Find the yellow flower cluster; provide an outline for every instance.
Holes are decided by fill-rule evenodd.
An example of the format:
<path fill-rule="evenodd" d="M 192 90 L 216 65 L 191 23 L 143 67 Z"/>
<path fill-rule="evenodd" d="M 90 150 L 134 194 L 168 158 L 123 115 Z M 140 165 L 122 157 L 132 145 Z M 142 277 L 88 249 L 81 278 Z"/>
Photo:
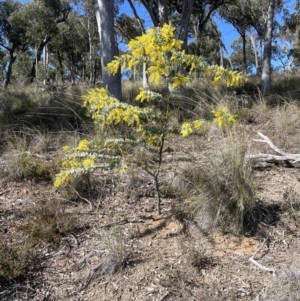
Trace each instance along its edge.
<path fill-rule="evenodd" d="M 172 78 L 172 88 L 175 89 L 179 87 L 181 87 L 185 86 L 185 85 L 189 80 L 190 79 L 186 76 L 185 76 L 179 72 Z"/>
<path fill-rule="evenodd" d="M 199 120 L 194 120 L 196 121 L 187 122 L 183 123 L 181 129 L 181 135 L 185 137 L 190 135 L 191 134 L 197 129 L 199 129 L 202 125 L 201 121 Z"/>
<path fill-rule="evenodd" d="M 90 169 L 95 167 L 96 163 L 95 164 L 96 157 L 95 155 L 85 152 L 89 149 L 90 145 L 88 141 L 84 139 L 80 141 L 77 147 L 73 149 L 69 146 L 64 146 L 63 149 L 66 153 L 68 155 L 66 159 L 62 163 L 62 168 L 60 172 L 56 175 L 54 183 L 54 187 L 66 186 L 73 180 L 76 175 L 85 173 L 89 171 Z"/>
<path fill-rule="evenodd" d="M 227 87 L 241 86 L 244 83 L 245 79 L 242 73 L 238 71 L 235 71 L 227 69 L 226 68 L 215 65 L 211 66 L 209 66 L 205 71 L 206 75 L 213 78 L 213 84 L 214 86 L 218 86 L 221 82 L 225 81 Z"/>
<path fill-rule="evenodd" d="M 109 93 L 103 88 L 99 89 L 90 90 L 87 95 L 83 95 L 84 105 L 88 110 L 91 114 L 93 119 L 100 122 L 103 126 L 108 125 L 118 124 L 123 122 L 130 126 L 136 125 L 137 126 L 141 126 L 141 117 L 149 113 L 149 109 L 145 108 L 141 108 L 121 102 L 117 99 L 109 95 Z M 147 97 L 147 91 L 141 91 L 138 97 L 141 102 L 145 100 L 153 98 L 153 95 L 149 92 Z M 83 145 L 77 147 L 85 147 Z M 87 145 L 86 145 L 88 150 L 88 143 Z"/>
<path fill-rule="evenodd" d="M 149 102 L 150 101 L 155 99 L 158 100 L 162 100 L 163 98 L 161 94 L 154 92 L 150 90 L 146 90 L 142 88 L 140 88 L 140 93 L 136 96 L 135 100 L 140 102 L 143 103 L 145 101 Z"/>
<path fill-rule="evenodd" d="M 217 109 L 212 111 L 215 117 L 214 119 L 214 123 L 219 127 L 223 127 L 228 128 L 232 127 L 236 122 L 236 116 L 231 114 L 230 113 L 228 109 L 229 108 L 222 106 L 224 107 L 220 107 Z"/>
<path fill-rule="evenodd" d="M 120 56 L 116 56 L 114 60 L 107 65 L 107 70 L 110 74 L 114 74 L 118 72 L 120 67 L 124 69 L 133 70 L 138 66 L 142 66 L 145 62 L 148 67 L 147 72 L 149 76 L 149 82 L 155 83 L 159 83 L 162 77 L 169 78 L 172 71 L 175 71 L 175 76 L 172 81 L 173 88 L 177 88 L 184 85 L 188 82 L 189 78 L 181 73 L 177 73 L 178 67 L 182 67 L 188 65 L 194 69 L 195 69 L 195 63 L 197 60 L 195 56 L 186 55 L 181 49 L 182 41 L 177 39 L 176 40 L 175 29 L 171 24 L 166 24 L 161 28 L 157 27 L 148 30 L 147 34 L 143 35 L 131 40 L 128 44 L 129 54 L 125 54 Z"/>

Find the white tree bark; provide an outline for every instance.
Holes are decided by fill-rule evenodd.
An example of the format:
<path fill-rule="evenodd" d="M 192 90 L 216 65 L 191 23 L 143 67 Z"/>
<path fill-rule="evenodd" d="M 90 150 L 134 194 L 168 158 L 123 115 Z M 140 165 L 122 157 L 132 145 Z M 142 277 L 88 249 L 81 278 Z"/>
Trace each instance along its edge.
<path fill-rule="evenodd" d="M 113 60 L 116 55 L 118 55 L 118 50 L 115 38 L 114 21 L 114 0 L 95 0 L 95 9 L 100 41 L 101 58 L 102 76 L 103 85 L 112 95 L 120 100 L 122 99 L 121 74 L 119 73 L 115 75 L 109 75 L 106 71 L 106 65 Z"/>
<path fill-rule="evenodd" d="M 263 63 L 262 68 L 261 89 L 263 95 L 267 94 L 271 92 L 271 60 L 272 48 L 271 50 L 272 42 L 272 38 L 273 24 L 275 8 L 275 0 L 270 0 L 269 3 L 267 18 L 264 42 Z"/>
<path fill-rule="evenodd" d="M 159 24 L 161 27 L 166 23 L 168 23 L 168 17 L 167 4 L 167 0 L 161 0 L 157 2 L 159 3 L 158 4 Z"/>
<path fill-rule="evenodd" d="M 250 28 L 250 40 L 253 48 L 255 59 L 256 74 L 259 75 L 261 74 L 261 68 L 259 64 L 258 52 L 257 48 L 256 39 L 254 35 L 254 34 Z"/>
<path fill-rule="evenodd" d="M 274 145 L 272 141 L 266 136 L 260 132 L 257 132 L 258 134 L 262 139 L 254 139 L 254 141 L 268 144 L 277 154 L 278 155 L 270 154 L 264 154 L 248 155 L 247 159 L 249 159 L 251 163 L 264 162 L 274 162 L 285 161 L 292 165 L 296 163 L 300 162 L 300 154 L 295 154 L 287 153 L 283 151 Z"/>

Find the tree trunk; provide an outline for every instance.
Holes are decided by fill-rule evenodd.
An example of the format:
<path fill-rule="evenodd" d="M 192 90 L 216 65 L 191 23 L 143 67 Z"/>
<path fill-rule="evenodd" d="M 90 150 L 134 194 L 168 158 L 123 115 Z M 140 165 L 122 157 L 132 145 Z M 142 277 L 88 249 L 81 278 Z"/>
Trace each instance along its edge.
<path fill-rule="evenodd" d="M 7 88 L 10 82 L 11 74 L 12 70 L 12 66 L 16 59 L 16 56 L 13 55 L 14 51 L 14 48 L 10 49 L 9 48 L 9 53 L 10 57 L 7 69 L 4 85 L 5 88 Z"/>
<path fill-rule="evenodd" d="M 167 0 L 159 0 L 158 3 L 158 7 L 159 21 L 159 25 L 161 28 L 164 24 L 168 23 L 168 17 L 167 4 Z"/>
<path fill-rule="evenodd" d="M 116 55 L 118 55 L 118 49 L 116 43 L 115 37 L 114 22 L 114 0 L 96 0 L 95 3 L 96 17 L 97 21 L 100 40 L 101 57 L 102 75 L 103 86 L 107 89 L 109 93 L 120 100 L 122 99 L 121 76 L 120 71 L 115 75 L 109 75 L 105 69 L 107 64 L 113 60 Z"/>
<path fill-rule="evenodd" d="M 40 44 L 36 50 L 36 57 L 33 63 L 32 68 L 30 74 L 30 82 L 32 83 L 36 77 L 37 69 L 36 71 L 37 65 L 40 62 L 41 58 L 44 48 L 51 39 L 51 37 L 46 36 L 42 42 Z"/>
<path fill-rule="evenodd" d="M 246 36 L 245 32 L 241 34 L 242 42 L 242 47 L 243 61 L 243 65 L 242 67 L 244 74 L 247 74 L 247 64 L 246 49 Z"/>
<path fill-rule="evenodd" d="M 63 62 L 62 64 L 63 59 L 62 56 L 58 50 L 57 52 L 57 58 L 59 66 L 59 70 L 61 78 L 61 82 L 64 83 L 65 81 L 64 75 Z"/>
<path fill-rule="evenodd" d="M 88 29 L 87 29 L 89 44 L 89 81 L 91 85 L 94 81 L 93 77 L 94 73 L 93 62 L 93 45 L 91 31 L 90 18 L 88 18 Z"/>
<path fill-rule="evenodd" d="M 144 6 L 148 12 L 151 18 L 151 20 L 153 23 L 154 27 L 160 26 L 159 25 L 159 20 L 158 20 L 154 11 L 154 9 L 155 9 L 153 4 L 153 0 L 151 1 L 149 1 L 141 0 L 141 2 Z"/>
<path fill-rule="evenodd" d="M 143 66 L 143 80 L 142 85 L 144 89 L 149 89 L 149 85 L 146 71 L 147 71 L 146 61 L 145 63 L 144 61 Z"/>
<path fill-rule="evenodd" d="M 182 8 L 181 21 L 180 26 L 179 39 L 183 41 L 182 48 L 183 50 L 187 50 L 188 30 L 189 23 L 190 19 L 193 9 L 194 4 L 194 0 L 183 0 L 182 3 Z"/>
<path fill-rule="evenodd" d="M 255 37 L 251 29 L 250 31 L 250 38 L 252 45 L 254 53 L 255 59 L 256 75 L 261 75 L 261 68 L 259 62 L 258 56 L 258 52 L 257 48 L 256 41 Z"/>
<path fill-rule="evenodd" d="M 269 5 L 267 19 L 266 24 L 266 28 L 264 40 L 263 64 L 262 67 L 261 89 L 263 95 L 269 94 L 271 91 L 271 60 L 272 48 L 271 50 L 272 42 L 272 37 L 273 25 L 275 6 L 275 0 L 270 0 Z"/>

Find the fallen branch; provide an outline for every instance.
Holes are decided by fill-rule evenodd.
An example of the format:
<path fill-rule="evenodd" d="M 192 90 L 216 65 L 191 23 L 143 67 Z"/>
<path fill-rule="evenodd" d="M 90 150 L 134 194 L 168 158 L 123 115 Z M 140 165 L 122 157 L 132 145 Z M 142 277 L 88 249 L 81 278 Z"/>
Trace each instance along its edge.
<path fill-rule="evenodd" d="M 91 212 L 93 209 L 93 204 L 87 199 L 83 197 L 79 194 L 77 190 L 70 185 L 69 186 L 75 193 L 80 199 L 88 203 L 90 206 Z"/>
<path fill-rule="evenodd" d="M 272 272 L 273 276 L 276 277 L 276 269 L 266 267 L 259 263 L 255 260 L 255 256 L 262 250 L 267 239 L 264 239 L 263 243 L 262 244 L 258 249 L 249 259 L 250 263 L 251 262 L 260 268 L 260 269 L 265 271 Z"/>
<path fill-rule="evenodd" d="M 258 132 L 258 135 L 263 138 L 261 139 L 253 139 L 254 141 L 259 142 L 266 143 L 279 155 L 269 154 L 263 154 L 249 155 L 248 158 L 252 163 L 263 162 L 272 162 L 285 161 L 291 163 L 289 164 L 293 164 L 299 162 L 300 162 L 300 154 L 293 154 L 284 152 L 274 145 L 270 139 L 262 133 Z"/>

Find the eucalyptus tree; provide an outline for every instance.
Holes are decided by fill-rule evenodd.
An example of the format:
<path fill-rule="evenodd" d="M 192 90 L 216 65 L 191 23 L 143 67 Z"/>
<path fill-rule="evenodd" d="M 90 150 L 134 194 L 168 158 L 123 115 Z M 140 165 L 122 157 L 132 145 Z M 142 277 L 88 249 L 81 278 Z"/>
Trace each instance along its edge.
<path fill-rule="evenodd" d="M 231 44 L 232 52 L 230 56 L 231 61 L 234 69 L 244 70 L 247 73 L 245 74 L 252 73 L 253 67 L 255 67 L 256 66 L 255 51 L 250 41 L 250 37 L 246 37 L 246 49 L 244 49 L 244 47 L 245 43 L 243 41 L 241 37 L 232 42 Z M 245 66 L 244 56 L 245 57 L 244 51 L 246 52 L 247 61 Z"/>
<path fill-rule="evenodd" d="M 23 38 L 25 34 L 25 29 L 21 27 L 13 26 L 10 20 L 11 15 L 16 12 L 20 9 L 22 5 L 18 2 L 12 0 L 0 1 L 0 48 L 3 59 L 2 67 L 4 72 L 5 72 L 4 87 L 6 87 L 9 85 L 12 71 L 12 67 L 16 59 L 15 51 L 19 48 L 23 50 L 26 48 L 24 44 L 24 40 Z M 5 57 L 4 56 L 5 51 L 8 55 L 8 59 L 4 62 Z"/>
<path fill-rule="evenodd" d="M 143 23 L 145 22 L 144 21 L 140 19 L 135 17 L 131 17 L 125 14 L 120 15 L 116 17 L 115 27 L 117 35 L 121 37 L 124 43 L 128 43 L 131 39 L 137 38 L 136 37 L 141 35 L 146 32 Z"/>
<path fill-rule="evenodd" d="M 295 0 L 294 10 L 284 9 L 284 23 L 280 30 L 280 38 L 284 45 L 284 50 L 287 54 L 288 58 L 288 68 L 291 69 L 292 65 L 299 67 L 300 65 L 300 34 L 299 36 L 300 30 L 300 0 Z"/>
<path fill-rule="evenodd" d="M 248 1 L 238 0 L 237 1 L 233 1 L 233 3 L 229 5 L 225 5 L 219 9 L 219 13 L 223 19 L 232 25 L 236 29 L 239 34 L 241 38 L 242 44 L 242 61 L 241 68 L 245 73 L 247 68 L 246 45 L 246 33 L 249 28 L 252 21 L 252 14 L 248 7 L 249 5 Z"/>
<path fill-rule="evenodd" d="M 107 73 L 106 69 L 106 65 L 111 62 L 118 53 L 118 48 L 116 43 L 114 23 L 115 23 L 115 0 L 95 0 L 95 10 L 97 22 L 100 41 L 101 62 L 102 70 L 102 79 L 103 85 L 112 95 L 121 100 L 122 98 L 121 76 L 120 72 L 113 75 Z"/>
<path fill-rule="evenodd" d="M 61 80 L 64 81 L 67 77 L 70 83 L 74 83 L 78 80 L 85 81 L 87 65 L 89 65 L 88 59 L 90 50 L 89 45 L 89 36 L 85 26 L 86 20 L 82 20 L 85 16 L 80 16 L 75 13 L 70 13 L 68 20 L 68 22 L 62 23 L 59 27 L 59 33 L 52 38 L 51 43 L 49 43 L 49 51 L 56 60 L 57 69 L 58 69 L 61 76 Z"/>
<path fill-rule="evenodd" d="M 269 3 L 267 18 L 266 25 L 264 40 L 263 64 L 262 69 L 261 86 L 261 90 L 263 94 L 267 94 L 271 92 L 271 67 L 272 45 L 272 38 L 273 28 L 275 9 L 275 0 L 270 0 Z"/>
<path fill-rule="evenodd" d="M 45 47 L 59 31 L 58 28 L 59 24 L 66 21 L 71 10 L 71 7 L 69 3 L 62 0 L 34 0 L 31 2 L 23 5 L 21 9 L 12 14 L 11 21 L 17 27 L 26 29 L 26 41 L 35 51 L 35 58 L 33 61 L 30 73 L 30 81 L 32 82 L 36 78 L 37 70 L 37 66 L 41 59 Z"/>
<path fill-rule="evenodd" d="M 191 27 L 193 28 L 194 36 L 194 40 L 188 44 L 188 53 L 191 54 L 204 57 L 206 62 L 210 64 L 218 64 L 223 65 L 222 62 L 223 58 L 222 51 L 226 49 L 224 45 L 221 40 L 221 33 L 218 28 L 216 24 L 211 20 L 207 23 L 205 27 L 202 31 L 198 31 L 197 25 L 197 21 L 192 16 L 191 21 Z"/>

